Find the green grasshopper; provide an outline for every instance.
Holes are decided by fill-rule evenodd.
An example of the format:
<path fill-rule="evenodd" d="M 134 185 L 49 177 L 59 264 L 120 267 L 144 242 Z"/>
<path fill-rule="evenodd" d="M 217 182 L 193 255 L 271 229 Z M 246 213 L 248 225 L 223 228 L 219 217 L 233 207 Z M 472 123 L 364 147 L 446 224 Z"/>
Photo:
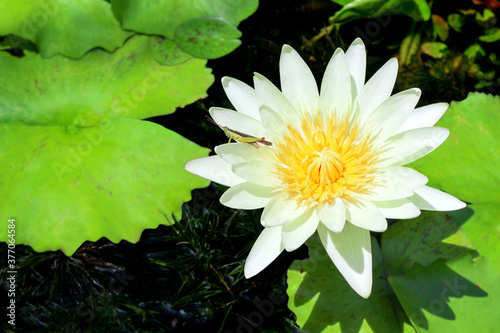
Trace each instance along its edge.
<path fill-rule="evenodd" d="M 227 126 L 222 126 L 215 122 L 214 120 L 207 116 L 207 119 L 211 122 L 217 126 L 222 129 L 225 134 L 229 139 L 229 143 L 232 140 L 237 141 L 235 142 L 247 143 L 257 148 L 259 148 L 258 142 L 259 143 L 268 146 L 272 146 L 272 142 L 266 141 L 264 137 L 263 138 L 259 138 L 248 135 L 228 128 Z"/>

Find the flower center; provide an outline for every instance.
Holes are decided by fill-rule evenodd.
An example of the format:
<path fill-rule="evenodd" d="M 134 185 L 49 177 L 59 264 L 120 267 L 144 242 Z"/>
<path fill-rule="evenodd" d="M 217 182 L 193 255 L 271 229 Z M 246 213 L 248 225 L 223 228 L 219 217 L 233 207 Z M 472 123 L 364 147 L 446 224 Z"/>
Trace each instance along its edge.
<path fill-rule="evenodd" d="M 368 190 L 369 185 L 373 180 L 372 173 L 376 159 L 370 143 L 370 137 L 361 135 L 358 125 L 349 121 L 348 117 L 342 120 L 330 116 L 324 117 L 318 113 L 315 117 L 306 115 L 298 129 L 288 124 L 288 132 L 281 141 L 275 143 L 278 175 L 282 181 L 284 192 L 299 201 L 299 204 L 321 204 L 330 203 L 338 197 L 347 198 L 353 193 L 361 193 Z"/>
<path fill-rule="evenodd" d="M 311 155 L 304 158 L 302 164 L 307 167 L 307 172 L 311 179 L 313 181 L 322 185 L 327 183 L 331 185 L 332 183 L 336 181 L 342 176 L 344 168 L 341 155 L 340 154 L 326 147 L 320 152 L 316 151 Z"/>

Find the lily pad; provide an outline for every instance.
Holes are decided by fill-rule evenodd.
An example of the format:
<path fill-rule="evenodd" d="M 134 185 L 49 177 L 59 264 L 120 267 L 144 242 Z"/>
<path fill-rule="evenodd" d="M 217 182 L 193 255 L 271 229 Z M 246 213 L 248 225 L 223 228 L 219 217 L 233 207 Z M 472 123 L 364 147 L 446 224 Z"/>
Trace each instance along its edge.
<path fill-rule="evenodd" d="M 85 240 L 95 241 L 104 236 L 116 243 L 123 239 L 136 243 L 144 229 L 173 223 L 172 215 L 180 218 L 182 203 L 190 199 L 190 192 L 193 188 L 207 186 L 208 182 L 185 171 L 182 166 L 190 159 L 206 155 L 208 151 L 173 132 L 153 123 L 136 120 L 118 120 L 106 124 L 83 128 L 71 128 L 56 126 L 36 126 L 13 124 L 2 124 L 0 134 L 0 152 L 2 181 L 0 185 L 0 194 L 3 198 L 0 205 L 1 230 L 7 230 L 7 219 L 12 218 L 16 220 L 16 243 L 31 245 L 35 251 L 61 250 L 71 256 Z M 0 241 L 6 241 L 7 232 L 3 232 Z"/>
<path fill-rule="evenodd" d="M 418 219 L 400 221 L 391 226 L 382 236 L 382 251 L 388 279 L 407 315 L 417 331 L 439 332 L 448 331 L 460 331 L 469 332 L 481 327 L 480 331 L 491 331 L 492 323 L 482 323 L 483 314 L 488 316 L 487 312 L 494 316 L 494 302 L 498 298 L 500 290 L 497 286 L 499 271 L 485 257 L 479 257 L 472 240 L 462 227 L 473 223 L 471 217 L 474 213 L 470 208 L 454 212 L 455 219 L 442 212 L 425 212 Z"/>
<path fill-rule="evenodd" d="M 368 299 L 364 299 L 353 291 L 329 258 L 316 234 L 306 242 L 309 250 L 309 258 L 304 260 L 295 260 L 288 271 L 288 283 L 289 307 L 297 317 L 297 322 L 303 332 L 402 332 L 410 327 L 404 323 L 404 315 L 400 316 L 396 310 L 399 305 L 386 279 L 380 249 L 376 241 L 372 238 L 374 281 L 372 293 Z"/>
<path fill-rule="evenodd" d="M 500 97 L 479 93 L 470 93 L 466 99 L 460 102 L 452 102 L 449 109 L 436 125 L 450 129 L 450 137 L 437 150 L 422 159 L 412 163 L 413 167 L 428 176 L 430 186 L 436 187 L 472 204 L 470 206 L 474 211 L 471 222 L 464 225 L 464 229 L 471 239 L 481 255 L 492 258 L 500 258 L 500 230 L 498 226 L 498 216 L 500 204 L 500 180 L 498 169 L 500 162 L 500 139 L 497 134 L 500 130 Z"/>
<path fill-rule="evenodd" d="M 8 35 L 4 37 L 4 38 L 0 43 L 0 50 L 18 49 L 27 50 L 33 52 L 38 52 L 38 49 L 35 44 L 27 40 L 14 35 Z"/>
<path fill-rule="evenodd" d="M 188 20 L 182 24 L 176 29 L 175 36 L 175 41 L 179 47 L 188 53 L 198 58 L 216 59 L 225 55 L 231 52 L 238 47 L 242 42 L 236 38 L 241 37 L 241 32 L 235 27 L 229 23 L 221 19 L 205 17 Z"/>
<path fill-rule="evenodd" d="M 484 49 L 477 43 L 471 45 L 464 51 L 464 55 L 468 58 L 472 60 L 476 60 L 475 59 L 486 55 L 486 53 Z"/>
<path fill-rule="evenodd" d="M 491 28 L 486 30 L 484 35 L 480 36 L 479 35 L 479 40 L 483 41 L 484 42 L 491 43 L 496 42 L 500 40 L 500 28 L 498 28 L 494 27 L 496 28 Z"/>
<path fill-rule="evenodd" d="M 40 52 L 44 57 L 50 57 L 57 53 L 73 58 L 79 58 L 93 48 L 100 47 L 111 52 L 121 46 L 132 33 L 123 30 L 113 15 L 110 3 L 100 0 L 74 0 L 70 1 L 50 0 L 15 0 L 17 1 L 0 0 L 0 35 L 14 34 L 30 41 L 37 45 Z"/>
<path fill-rule="evenodd" d="M 496 302 L 500 296 L 500 289 L 497 284 L 500 277 L 500 230 L 498 226 L 498 217 L 500 213 L 500 194 L 498 190 L 500 183 L 498 173 L 500 142 L 497 136 L 500 115 L 497 111 L 500 107 L 500 97 L 477 93 L 472 93 L 462 102 L 452 102 L 449 109 L 437 125 L 449 128 L 451 133 L 449 137 L 436 153 L 429 154 L 426 158 L 413 163 L 412 166 L 429 177 L 431 186 L 441 189 L 471 203 L 468 207 L 473 212 L 472 216 L 464 217 L 463 210 L 447 213 L 461 224 L 462 229 L 480 256 L 471 260 L 468 255 L 445 264 L 458 274 L 479 286 L 489 296 L 484 298 L 470 298 L 463 294 L 456 300 L 451 301 L 448 305 L 456 317 L 453 323 L 450 319 L 439 315 L 425 316 L 432 331 L 440 332 L 446 323 L 452 332 L 454 327 L 462 331 L 495 331 L 497 325 L 482 318 L 495 318 Z M 453 281 L 453 275 L 442 275 L 442 279 Z M 428 274 L 435 274 L 440 277 L 439 273 L 431 270 Z M 428 329 L 424 325 L 421 329 Z"/>
<path fill-rule="evenodd" d="M 183 63 L 192 58 L 192 56 L 180 49 L 175 42 L 175 41 L 161 37 L 150 37 L 150 46 L 151 52 L 154 58 L 161 64 L 170 66 L 177 65 Z"/>
<path fill-rule="evenodd" d="M 443 43 L 437 42 L 426 42 L 421 45 L 421 51 L 426 54 L 434 58 L 442 58 L 446 56 L 449 52 L 447 45 Z"/>
<path fill-rule="evenodd" d="M 125 29 L 136 31 L 141 33 L 159 35 L 167 38 L 173 40 L 175 36 L 175 32 L 178 27 L 185 22 L 195 18 L 204 17 L 209 17 L 222 18 L 231 24 L 236 27 L 241 21 L 247 18 L 254 13 L 258 6 L 258 0 L 239 1 L 231 0 L 190 0 L 192 1 L 176 0 L 138 1 L 132 0 L 112 0 L 112 9 L 116 17 Z"/>
<path fill-rule="evenodd" d="M 439 212 L 423 212 L 421 216 L 417 219 L 399 221 L 390 227 L 387 232 L 382 234 L 382 249 L 384 260 L 391 274 L 408 271 L 416 264 L 427 266 L 439 259 L 445 258 L 451 261 L 467 253 L 475 253 L 474 245 L 464 232 L 460 228 L 462 224 L 448 217 L 445 213 Z M 464 209 L 462 223 L 465 223 L 473 213 L 470 209 Z"/>
<path fill-rule="evenodd" d="M 351 289 L 336 269 L 319 243 L 313 238 L 307 242 L 309 249 L 309 259 L 294 262 L 290 268 L 288 281 L 289 307 L 297 317 L 297 321 L 303 332 L 405 332 L 424 331 L 435 332 L 452 331 L 460 326 L 453 322 L 460 316 L 461 327 L 473 327 L 484 306 L 494 308 L 493 302 L 500 289 L 495 284 L 499 272 L 491 263 L 478 255 L 471 240 L 461 227 L 471 222 L 472 211 L 466 208 L 456 213 L 456 220 L 441 212 L 425 212 L 419 219 L 398 221 L 382 234 L 381 251 L 376 241 L 372 239 L 374 274 L 372 295 L 366 300 L 361 298 Z M 489 328 L 491 323 L 479 327 Z M 474 262 L 482 262 L 477 267 Z M 491 315 L 496 310 L 490 309 Z"/>
<path fill-rule="evenodd" d="M 457 13 L 453 13 L 449 15 L 448 14 L 447 21 L 448 23 L 451 28 L 458 32 L 462 32 L 462 27 L 465 21 L 465 16 L 461 15 Z"/>
<path fill-rule="evenodd" d="M 106 237 L 115 242 L 123 239 L 136 242 L 144 229 L 172 223 L 172 215 L 180 217 L 181 204 L 190 199 L 190 190 L 208 185 L 208 181 L 186 172 L 183 167 L 185 162 L 194 158 L 206 156 L 207 150 L 158 125 L 136 119 L 170 113 L 177 107 L 190 103 L 206 95 L 206 90 L 214 80 L 204 60 L 192 59 L 178 66 L 160 66 L 148 50 L 149 36 L 135 36 L 125 46 L 113 54 L 100 50 L 93 51 L 77 61 L 58 55 L 46 60 L 29 51 L 24 58 L 17 58 L 5 53 L 0 53 L 0 86 L 2 90 L 0 97 L 0 149 L 1 171 L 0 194 L 4 199 L 0 203 L 0 224 L 5 231 L 8 218 L 16 218 L 16 242 L 32 246 L 36 251 L 61 250 L 70 255 L 85 241 Z M 6 241 L 7 232 L 0 236 L 0 241 Z"/>
<path fill-rule="evenodd" d="M 493 27 L 496 23 L 496 19 L 495 15 L 492 11 L 488 9 L 484 9 L 483 13 L 478 12 L 477 11 L 475 16 L 478 24 L 486 28 Z"/>
<path fill-rule="evenodd" d="M 491 260 L 479 255 L 473 248 L 472 238 L 464 231 L 464 227 L 474 223 L 472 210 L 467 208 L 453 213 L 455 218 L 448 217 L 443 213 L 425 213 L 416 220 L 400 221 L 382 235 L 382 248 L 389 275 L 388 280 L 396 293 L 397 297 L 417 331 L 437 332 L 458 331 L 464 332 L 481 331 L 494 331 L 495 322 L 482 319 L 486 317 L 495 318 L 496 301 L 500 295 L 500 289 L 497 282 L 500 277 L 500 270 L 493 265 Z"/>
<path fill-rule="evenodd" d="M 116 119 L 126 118 L 139 119 L 168 114 L 180 107 L 206 96 L 206 90 L 213 82 L 213 77 L 206 66 L 206 60 L 193 59 L 176 66 L 161 66 L 149 52 L 149 36 L 134 36 L 121 48 L 112 54 L 99 50 L 90 53 L 77 62 L 58 55 L 46 60 L 31 52 L 19 60 L 6 53 L 0 54 L 0 85 L 2 89 L 0 96 L 0 123 L 18 123 L 34 125 L 90 126 Z"/>
<path fill-rule="evenodd" d="M 444 41 L 448 38 L 449 34 L 449 27 L 446 21 L 441 17 L 437 15 L 434 14 L 430 17 L 432 17 L 433 26 L 434 34 L 438 36 L 439 36 L 440 40 Z"/>
<path fill-rule="evenodd" d="M 484 275 L 492 272 L 484 258 L 477 261 L 472 260 L 471 255 L 466 255 L 453 262 L 449 263 L 441 259 L 426 267 L 417 264 L 411 270 L 400 276 L 390 276 L 389 281 L 410 319 L 419 332 L 495 332 L 499 323 L 495 320 L 498 310 L 497 303 L 499 292 L 494 279 L 485 279 Z M 495 295 L 491 292 L 496 289 Z M 493 318 L 486 321 L 485 318 Z"/>

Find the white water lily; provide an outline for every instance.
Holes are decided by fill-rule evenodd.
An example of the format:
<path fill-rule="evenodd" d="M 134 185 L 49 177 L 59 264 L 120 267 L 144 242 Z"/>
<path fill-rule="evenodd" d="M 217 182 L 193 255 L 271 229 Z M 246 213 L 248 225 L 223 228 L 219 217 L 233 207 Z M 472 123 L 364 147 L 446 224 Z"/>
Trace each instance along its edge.
<path fill-rule="evenodd" d="M 230 187 L 220 199 L 221 203 L 234 209 L 251 209 L 264 208 L 261 219 L 264 229 L 253 246 L 245 264 L 244 273 L 247 278 L 254 276 L 271 263 L 283 250 L 292 251 L 298 248 L 317 230 L 328 255 L 352 288 L 365 299 L 370 295 L 372 286 L 372 265 L 370 231 L 381 232 L 387 229 L 387 218 L 406 219 L 417 217 L 421 209 L 446 211 L 463 208 L 465 204 L 452 196 L 427 186 L 428 178 L 413 169 L 402 166 L 427 154 L 444 142 L 450 132 L 446 128 L 432 127 L 446 110 L 449 104 L 439 103 L 414 109 L 422 92 L 417 88 L 406 90 L 391 96 L 398 69 L 397 59 L 391 59 L 365 83 L 366 52 L 363 42 L 358 37 L 345 53 L 340 48 L 336 50 L 325 71 L 320 91 L 309 68 L 295 50 L 287 45 L 283 47 L 280 60 L 281 91 L 266 78 L 256 73 L 253 88 L 238 80 L 227 77 L 222 78 L 223 88 L 237 111 L 215 107 L 210 109 L 210 114 L 217 123 L 230 129 L 272 142 L 272 146 L 242 143 L 223 144 L 215 148 L 216 155 L 190 161 L 185 166 L 186 170 L 205 178 Z"/>

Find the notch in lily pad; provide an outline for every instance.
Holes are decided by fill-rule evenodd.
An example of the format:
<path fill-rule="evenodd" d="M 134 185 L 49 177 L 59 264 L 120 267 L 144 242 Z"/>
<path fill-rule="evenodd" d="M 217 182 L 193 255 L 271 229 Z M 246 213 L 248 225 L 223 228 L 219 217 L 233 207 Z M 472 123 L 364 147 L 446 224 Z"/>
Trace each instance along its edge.
<path fill-rule="evenodd" d="M 243 34 L 233 25 L 223 19 L 214 17 L 201 17 L 189 20 L 178 26 L 175 32 L 174 40 L 181 49 L 193 56 L 199 58 L 214 59 L 219 58 L 235 50 L 242 42 L 238 39 Z"/>

